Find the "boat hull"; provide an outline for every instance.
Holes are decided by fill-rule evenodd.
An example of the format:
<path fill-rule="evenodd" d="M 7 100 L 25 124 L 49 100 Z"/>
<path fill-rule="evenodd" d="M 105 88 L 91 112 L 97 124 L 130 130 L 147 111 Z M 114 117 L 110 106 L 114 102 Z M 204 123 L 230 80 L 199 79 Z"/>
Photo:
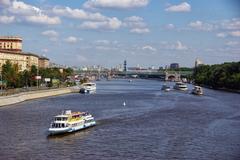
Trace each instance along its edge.
<path fill-rule="evenodd" d="M 203 95 L 203 93 L 201 92 L 192 91 L 192 94 L 197 95 Z"/>
<path fill-rule="evenodd" d="M 91 94 L 96 93 L 96 89 L 89 89 L 81 88 L 79 92 L 79 93 L 86 94 Z"/>
<path fill-rule="evenodd" d="M 74 127 L 62 128 L 49 128 L 48 131 L 49 135 L 56 135 L 68 133 L 79 131 L 85 129 L 96 125 L 96 122 L 95 121 L 90 123 L 86 123 L 83 125 Z"/>

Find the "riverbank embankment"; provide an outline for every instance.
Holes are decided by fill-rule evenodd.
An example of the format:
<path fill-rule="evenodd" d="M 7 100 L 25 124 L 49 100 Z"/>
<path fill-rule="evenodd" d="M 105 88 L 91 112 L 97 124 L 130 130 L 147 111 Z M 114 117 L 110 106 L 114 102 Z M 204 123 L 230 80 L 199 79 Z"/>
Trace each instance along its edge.
<path fill-rule="evenodd" d="M 77 92 L 77 89 L 72 87 L 68 87 L 66 88 L 53 89 L 43 90 L 35 91 L 25 92 L 8 96 L 4 96 L 0 97 L 0 107 L 3 106 L 19 103 L 24 101 L 29 100 L 40 98 L 54 96 L 65 94 Z"/>

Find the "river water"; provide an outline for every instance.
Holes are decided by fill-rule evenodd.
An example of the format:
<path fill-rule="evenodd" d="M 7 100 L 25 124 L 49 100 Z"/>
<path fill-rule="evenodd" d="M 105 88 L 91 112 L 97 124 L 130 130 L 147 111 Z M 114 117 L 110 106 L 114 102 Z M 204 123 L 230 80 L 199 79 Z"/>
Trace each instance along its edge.
<path fill-rule="evenodd" d="M 204 89 L 205 96 L 195 96 L 186 92 L 175 91 L 163 92 L 160 89 L 163 83 L 158 81 L 144 80 L 133 80 L 131 83 L 126 80 L 113 80 L 111 81 L 101 81 L 97 82 L 97 93 L 92 95 L 71 94 L 29 101 L 13 105 L 0 108 L 0 159 L 21 159 L 25 160 L 34 159 L 45 160 L 49 159 L 62 160 L 78 159 L 83 160 L 126 160 L 130 159 L 139 160 L 177 159 L 210 160 L 235 160 L 240 159 L 240 94 Z M 66 109 L 70 109 L 74 111 L 87 111 L 93 114 L 97 122 L 97 126 L 78 132 L 65 135 L 48 137 L 46 132 L 48 128 L 53 116 Z M 122 105 L 125 100 L 126 106 Z M 173 87 L 173 82 L 169 84 Z M 192 89 L 191 84 L 188 89 Z"/>

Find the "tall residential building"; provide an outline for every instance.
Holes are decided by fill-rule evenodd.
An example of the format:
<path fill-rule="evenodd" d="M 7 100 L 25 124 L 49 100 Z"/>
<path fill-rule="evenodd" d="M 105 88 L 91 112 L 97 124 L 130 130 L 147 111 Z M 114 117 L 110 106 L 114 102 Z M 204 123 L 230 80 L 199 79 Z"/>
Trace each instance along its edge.
<path fill-rule="evenodd" d="M 124 72 L 128 71 L 127 70 L 127 62 L 128 61 L 124 60 Z"/>
<path fill-rule="evenodd" d="M 40 68 L 48 68 L 49 66 L 49 59 L 45 57 L 39 57 L 38 62 L 39 69 Z"/>
<path fill-rule="evenodd" d="M 171 63 L 170 65 L 170 69 L 178 69 L 179 68 L 179 64 L 177 63 Z"/>
<path fill-rule="evenodd" d="M 203 63 L 200 59 L 197 58 L 195 61 L 195 67 L 197 67 L 204 64 Z"/>
<path fill-rule="evenodd" d="M 0 50 L 6 50 L 20 52 L 22 51 L 22 38 L 17 36 L 0 36 Z"/>
<path fill-rule="evenodd" d="M 0 36 L 0 72 L 2 69 L 2 65 L 4 65 L 8 60 L 12 63 L 16 65 L 18 65 L 18 70 L 21 71 L 28 70 L 30 69 L 32 65 L 34 65 L 40 68 L 47 68 L 49 65 L 49 59 L 44 57 L 41 57 L 33 53 L 22 52 L 22 38 L 15 36 Z"/>

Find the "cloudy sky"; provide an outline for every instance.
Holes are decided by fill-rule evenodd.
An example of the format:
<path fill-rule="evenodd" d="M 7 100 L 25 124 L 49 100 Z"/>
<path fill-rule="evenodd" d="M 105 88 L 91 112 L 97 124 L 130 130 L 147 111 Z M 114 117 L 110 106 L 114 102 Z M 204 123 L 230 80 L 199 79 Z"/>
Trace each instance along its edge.
<path fill-rule="evenodd" d="M 45 0 L 13 0 L 0 0 L 0 35 L 17 35 L 23 38 L 23 47 L 25 52 L 32 52 L 49 57 L 51 61 L 60 64 L 80 66 L 89 65 L 102 65 L 108 67 L 114 66 L 122 63 L 126 58 L 129 67 L 138 65 L 145 66 L 163 66 L 168 65 L 173 62 L 177 62 L 182 66 L 192 67 L 196 58 L 200 59 L 207 64 L 214 64 L 229 61 L 240 61 L 240 0 L 123 0 L 53 0 L 49 1 Z"/>

